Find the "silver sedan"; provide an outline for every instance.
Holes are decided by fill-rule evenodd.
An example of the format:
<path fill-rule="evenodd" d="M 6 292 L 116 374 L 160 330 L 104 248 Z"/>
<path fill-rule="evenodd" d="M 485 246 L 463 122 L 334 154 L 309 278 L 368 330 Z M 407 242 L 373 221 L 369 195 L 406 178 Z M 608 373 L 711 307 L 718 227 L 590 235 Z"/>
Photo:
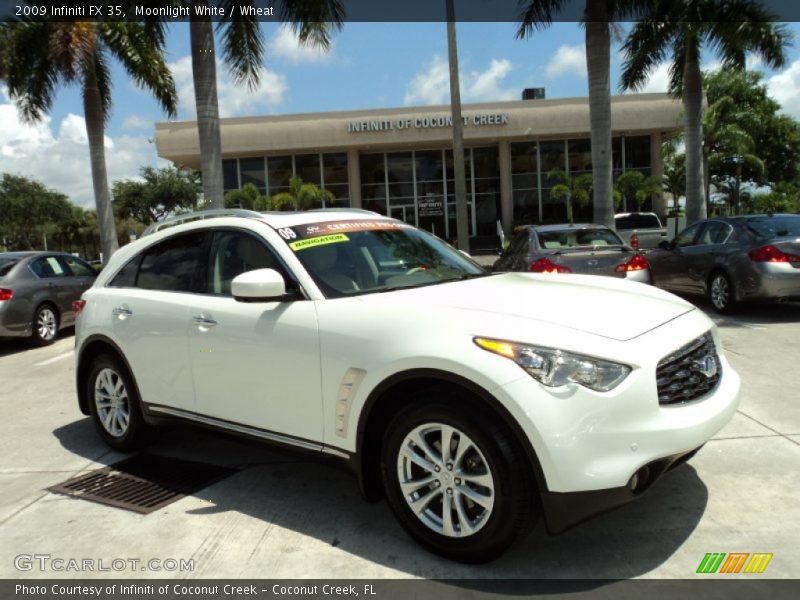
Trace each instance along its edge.
<path fill-rule="evenodd" d="M 646 283 L 650 282 L 649 265 L 644 256 L 626 245 L 614 231 L 604 226 L 595 224 L 556 224 L 552 225 L 530 225 L 517 228 L 508 248 L 493 265 L 493 271 L 525 271 L 539 273 L 572 273 L 611 276 Z"/>
<path fill-rule="evenodd" d="M 770 300 L 777 301 L 800 300 L 800 215 L 765 214 L 709 219 L 692 224 L 669 243 L 664 243 L 648 255 L 653 283 L 659 287 L 675 292 L 706 295 L 719 313 L 732 312 L 740 302 Z"/>

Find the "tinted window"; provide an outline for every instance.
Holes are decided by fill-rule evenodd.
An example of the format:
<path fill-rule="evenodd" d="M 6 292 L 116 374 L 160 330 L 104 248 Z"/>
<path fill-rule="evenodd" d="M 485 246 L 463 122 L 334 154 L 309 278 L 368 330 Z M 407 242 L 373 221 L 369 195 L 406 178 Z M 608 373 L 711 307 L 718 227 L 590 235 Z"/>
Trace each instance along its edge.
<path fill-rule="evenodd" d="M 207 232 L 195 232 L 187 234 L 176 236 L 157 244 L 144 253 L 137 279 L 136 286 L 140 288 L 156 290 L 185 292 L 202 290 L 205 270 L 206 256 L 205 257 Z"/>
<path fill-rule="evenodd" d="M 647 214 L 633 214 L 622 217 L 615 218 L 615 225 L 617 230 L 641 229 L 652 228 L 660 228 L 661 226 L 659 220 L 655 215 Z"/>
<path fill-rule="evenodd" d="M 19 258 L 13 257 L 14 258 L 4 257 L 0 257 L 0 277 L 7 275 L 14 266 L 19 262 Z"/>
<path fill-rule="evenodd" d="M 775 237 L 800 236 L 800 216 L 788 216 L 782 216 L 766 217 L 755 219 L 751 219 L 746 222 L 747 227 L 761 237 L 771 238 Z"/>
<path fill-rule="evenodd" d="M 542 232 L 538 232 L 539 243 L 544 248 L 553 248 L 591 246 L 623 245 L 623 241 L 612 231 L 605 228 L 578 229 L 571 229 Z"/>
<path fill-rule="evenodd" d="M 680 233 L 675 240 L 675 245 L 679 247 L 685 247 L 694 245 L 697 234 L 702 224 L 703 223 L 695 223 Z"/>
<path fill-rule="evenodd" d="M 68 266 L 74 276 L 81 277 L 95 277 L 97 272 L 84 262 L 74 257 L 65 256 L 61 258 Z"/>
<path fill-rule="evenodd" d="M 63 264 L 54 256 L 47 257 L 43 257 L 36 260 L 31 264 L 31 269 L 37 277 L 43 278 L 64 277 L 68 275 L 67 271 Z"/>
<path fill-rule="evenodd" d="M 135 287 L 138 270 L 142 258 L 142 254 L 127 262 L 123 267 L 111 281 L 108 285 L 111 287 Z"/>
<path fill-rule="evenodd" d="M 231 282 L 234 278 L 242 273 L 253 270 L 267 268 L 278 270 L 287 280 L 286 275 L 279 261 L 272 251 L 263 243 L 250 234 L 234 231 L 219 231 L 214 233 L 211 249 L 209 265 L 208 282 L 208 293 L 227 295 L 231 295 Z"/>
<path fill-rule="evenodd" d="M 732 230 L 729 224 L 717 221 L 710 221 L 703 230 L 697 242 L 700 245 L 705 245 L 724 244 Z"/>

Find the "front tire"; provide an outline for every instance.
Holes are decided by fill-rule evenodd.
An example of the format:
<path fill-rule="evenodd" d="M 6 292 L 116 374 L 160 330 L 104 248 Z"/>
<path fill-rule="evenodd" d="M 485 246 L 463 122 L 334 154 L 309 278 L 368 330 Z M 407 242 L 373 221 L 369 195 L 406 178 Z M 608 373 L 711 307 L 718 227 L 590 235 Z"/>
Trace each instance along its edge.
<path fill-rule="evenodd" d="M 518 449 L 510 433 L 491 416 L 475 409 L 471 402 L 438 394 L 429 394 L 402 410 L 389 424 L 382 448 L 382 474 L 387 499 L 398 521 L 413 538 L 429 550 L 453 560 L 468 563 L 483 563 L 497 558 L 515 541 L 531 530 L 538 512 L 534 483 L 527 459 Z"/>
<path fill-rule="evenodd" d="M 32 340 L 34 344 L 41 346 L 49 345 L 53 343 L 58 335 L 59 327 L 59 318 L 56 310 L 51 304 L 42 304 L 36 309 L 32 323 Z"/>
<path fill-rule="evenodd" d="M 722 314 L 731 314 L 738 308 L 738 304 L 735 298 L 735 291 L 732 283 L 729 277 L 723 271 L 718 271 L 713 273 L 709 281 L 708 290 L 708 296 L 715 310 Z"/>
<path fill-rule="evenodd" d="M 126 452 L 136 450 L 150 443 L 154 437 L 154 430 L 146 424 L 142 416 L 140 400 L 132 378 L 120 360 L 109 355 L 101 354 L 94 359 L 86 384 L 86 392 L 89 403 L 91 417 L 99 434 L 106 444 L 115 450 Z"/>

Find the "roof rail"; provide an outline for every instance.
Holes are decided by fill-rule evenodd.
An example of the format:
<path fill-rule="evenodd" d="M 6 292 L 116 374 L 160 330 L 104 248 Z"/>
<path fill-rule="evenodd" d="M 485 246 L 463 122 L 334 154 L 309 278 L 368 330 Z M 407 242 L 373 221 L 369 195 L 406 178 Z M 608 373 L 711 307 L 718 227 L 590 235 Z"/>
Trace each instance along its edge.
<path fill-rule="evenodd" d="M 178 215 L 153 223 L 145 229 L 141 236 L 142 237 L 152 234 L 162 229 L 185 223 L 209 218 L 230 217 L 255 218 L 260 218 L 264 215 L 255 211 L 244 209 L 235 209 L 215 209 L 189 212 Z"/>
<path fill-rule="evenodd" d="M 376 212 L 365 209 L 360 208 L 338 207 L 332 207 L 328 208 L 323 208 L 309 209 L 301 212 L 352 212 L 368 214 L 373 215 L 383 216 Z"/>

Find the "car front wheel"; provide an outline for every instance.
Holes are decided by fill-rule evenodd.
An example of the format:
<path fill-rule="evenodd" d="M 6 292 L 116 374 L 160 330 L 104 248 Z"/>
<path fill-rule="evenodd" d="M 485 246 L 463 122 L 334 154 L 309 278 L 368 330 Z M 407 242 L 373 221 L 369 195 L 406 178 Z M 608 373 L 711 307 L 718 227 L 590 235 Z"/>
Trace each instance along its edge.
<path fill-rule="evenodd" d="M 142 416 L 139 398 L 132 380 L 127 370 L 118 359 L 107 355 L 100 355 L 95 359 L 86 384 L 86 393 L 89 400 L 90 410 L 96 429 L 107 445 L 117 450 L 125 452 L 135 450 L 147 444 L 153 437 L 153 430 L 145 422 Z"/>
<path fill-rule="evenodd" d="M 385 491 L 391 508 L 404 529 L 423 546 L 450 559 L 471 563 L 485 562 L 496 558 L 518 538 L 530 530 L 538 510 L 531 473 L 525 467 L 527 461 L 516 448 L 509 433 L 489 416 L 470 409 L 469 403 L 441 402 L 442 398 L 429 397 L 403 410 L 391 422 L 383 443 L 382 466 Z"/>

